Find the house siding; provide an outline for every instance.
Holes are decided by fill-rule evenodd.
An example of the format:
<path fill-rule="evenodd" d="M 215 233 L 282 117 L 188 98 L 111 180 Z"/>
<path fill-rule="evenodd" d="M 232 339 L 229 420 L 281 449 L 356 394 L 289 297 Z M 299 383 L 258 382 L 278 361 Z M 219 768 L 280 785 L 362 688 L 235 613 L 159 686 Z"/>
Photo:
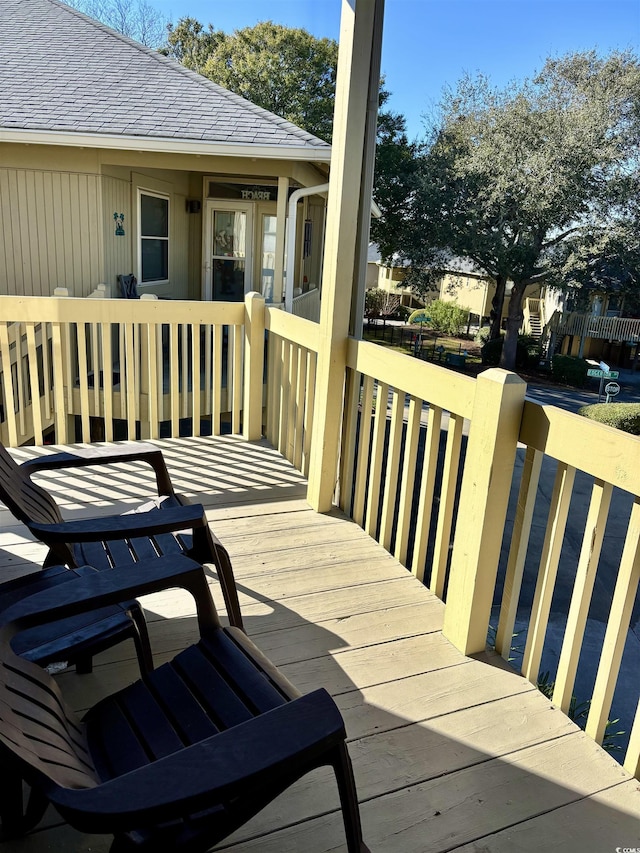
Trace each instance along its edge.
<path fill-rule="evenodd" d="M 57 286 L 66 286 L 77 296 L 87 295 L 102 278 L 101 180 L 98 174 L 23 168 L 1 167 L 0 172 L 0 295 L 50 296 Z"/>
<path fill-rule="evenodd" d="M 132 238 L 131 231 L 133 219 L 131 205 L 131 187 L 130 180 L 104 174 L 102 178 L 103 196 L 103 206 L 102 215 L 104 239 L 104 283 L 110 285 L 112 295 L 119 296 L 117 276 L 121 274 L 128 274 L 133 272 L 132 252 Z M 124 214 L 124 226 L 125 236 L 115 236 L 115 230 L 114 213 Z"/>

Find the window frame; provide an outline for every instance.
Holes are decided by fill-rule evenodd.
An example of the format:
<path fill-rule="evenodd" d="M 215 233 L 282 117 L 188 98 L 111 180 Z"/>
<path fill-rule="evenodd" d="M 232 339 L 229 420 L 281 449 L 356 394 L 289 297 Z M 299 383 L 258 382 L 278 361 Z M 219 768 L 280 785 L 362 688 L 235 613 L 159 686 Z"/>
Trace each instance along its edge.
<path fill-rule="evenodd" d="M 170 280 L 171 246 L 171 197 L 169 194 L 148 189 L 144 187 L 138 187 L 137 211 L 138 227 L 138 256 L 139 260 L 138 279 L 138 286 L 149 287 L 159 285 L 168 284 Z M 161 199 L 167 202 L 167 237 L 155 235 L 144 235 L 142 224 L 142 195 Z M 167 247 L 166 278 L 143 280 L 143 242 L 145 239 L 162 240 L 166 241 Z"/>

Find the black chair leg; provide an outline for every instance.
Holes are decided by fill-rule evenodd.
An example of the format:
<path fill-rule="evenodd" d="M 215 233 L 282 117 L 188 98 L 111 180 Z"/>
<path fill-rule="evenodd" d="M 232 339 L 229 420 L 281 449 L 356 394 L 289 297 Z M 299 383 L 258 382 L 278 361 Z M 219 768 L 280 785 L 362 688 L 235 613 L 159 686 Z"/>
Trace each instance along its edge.
<path fill-rule="evenodd" d="M 91 674 L 93 670 L 93 659 L 91 654 L 86 654 L 78 656 L 75 664 L 76 668 L 76 672 L 83 675 L 87 674 Z"/>
<path fill-rule="evenodd" d="M 336 777 L 341 803 L 348 853 L 371 853 L 363 840 L 359 807 L 351 760 L 347 748 L 346 743 L 342 742 L 338 746 L 332 763 Z"/>
<path fill-rule="evenodd" d="M 202 563 L 209 563 L 213 559 L 221 587 L 230 624 L 244 631 L 243 623 L 236 584 L 230 559 L 226 549 L 208 527 L 196 528 L 193 532 L 193 547 L 187 555 Z"/>
<path fill-rule="evenodd" d="M 147 625 L 142 608 L 138 605 L 130 609 L 129 614 L 132 619 L 134 630 L 133 636 L 141 675 L 143 678 L 148 675 L 153 671 L 154 667 L 153 659 Z"/>
<path fill-rule="evenodd" d="M 20 836 L 32 829 L 39 823 L 45 812 L 48 804 L 46 797 L 39 791 L 30 788 L 26 809 L 24 808 L 23 787 L 23 781 L 18 764 L 9 753 L 3 749 L 0 753 L 0 765 L 2 769 L 0 773 L 0 820 L 1 824 L 0 841 Z"/>

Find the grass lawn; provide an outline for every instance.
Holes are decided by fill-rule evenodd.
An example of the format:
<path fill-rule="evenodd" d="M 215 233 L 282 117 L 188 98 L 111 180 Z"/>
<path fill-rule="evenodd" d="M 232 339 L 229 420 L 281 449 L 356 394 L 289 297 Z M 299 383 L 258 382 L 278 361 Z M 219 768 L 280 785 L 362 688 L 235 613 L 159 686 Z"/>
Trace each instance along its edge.
<path fill-rule="evenodd" d="M 458 356 L 466 351 L 467 355 L 464 371 L 475 374 L 478 368 L 482 367 L 481 360 L 480 345 L 473 340 L 466 336 L 456 337 L 439 333 L 423 327 L 421 335 L 422 339 L 421 356 L 424 360 L 439 362 L 444 364 L 447 352 Z M 420 335 L 420 326 L 391 326 L 373 325 L 369 327 L 365 324 L 364 331 L 364 339 L 385 347 L 413 356 L 416 336 Z"/>

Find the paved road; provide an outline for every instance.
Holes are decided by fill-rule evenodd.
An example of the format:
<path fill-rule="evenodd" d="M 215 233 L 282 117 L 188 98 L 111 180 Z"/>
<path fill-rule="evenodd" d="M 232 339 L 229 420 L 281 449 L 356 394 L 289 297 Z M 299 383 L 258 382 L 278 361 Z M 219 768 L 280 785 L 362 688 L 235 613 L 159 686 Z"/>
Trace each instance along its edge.
<path fill-rule="evenodd" d="M 598 403 L 598 396 L 599 380 L 589 379 L 588 387 L 580 390 L 546 383 L 527 383 L 527 397 L 537 403 L 554 405 L 570 411 L 577 411 L 581 406 Z M 640 371 L 633 372 L 629 370 L 622 370 L 617 381 L 621 388 L 621 393 L 616 397 L 616 402 L 631 402 L 640 403 Z"/>
<path fill-rule="evenodd" d="M 596 579 L 575 689 L 579 702 L 591 695 L 601 651 L 604 634 L 632 504 L 632 496 L 615 488 Z M 552 677 L 557 667 L 591 493 L 593 479 L 578 471 L 571 500 L 570 515 L 562 551 L 540 673 L 550 672 Z M 556 468 L 555 460 L 544 458 L 528 551 L 531 557 L 527 564 L 513 642 L 513 662 L 517 666 L 522 655 L 536 582 L 535 561 L 542 551 Z M 640 600 L 637 599 L 628 633 L 620 676 L 614 699 L 611 718 L 620 718 L 620 725 L 627 733 L 620 743 L 626 743 L 638 700 L 638 684 L 637 675 L 640 670 Z M 527 386 L 527 398 L 542 404 L 551 404 L 570 411 L 577 411 L 581 406 L 598 402 L 598 386 L 595 380 L 591 389 L 581 390 L 533 383 Z M 640 374 L 621 370 L 619 402 L 640 402 Z M 518 450 L 515 481 L 510 500 L 507 525 L 510 530 L 515 515 L 517 491 L 525 450 Z M 508 550 L 503 546 L 499 573 L 500 583 L 504 577 Z M 494 617 L 497 621 L 497 607 Z"/>

